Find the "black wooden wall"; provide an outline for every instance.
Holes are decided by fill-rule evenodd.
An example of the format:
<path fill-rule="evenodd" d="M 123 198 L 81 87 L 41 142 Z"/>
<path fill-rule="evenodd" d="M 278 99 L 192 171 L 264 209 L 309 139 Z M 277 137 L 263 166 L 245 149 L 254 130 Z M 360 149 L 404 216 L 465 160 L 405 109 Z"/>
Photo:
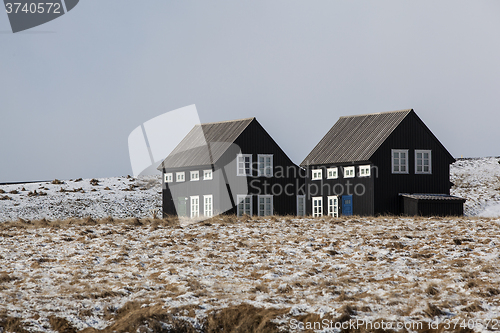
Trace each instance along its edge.
<path fill-rule="evenodd" d="M 374 180 L 374 214 L 403 214 L 403 203 L 398 193 L 423 193 L 450 194 L 449 165 L 455 161 L 427 127 L 414 112 L 411 112 L 400 124 L 375 153 L 371 160 L 378 169 L 378 176 Z M 392 174 L 391 149 L 408 149 L 409 160 L 408 164 L 409 168 L 409 174 Z M 415 174 L 415 149 L 432 150 L 432 174 Z"/>

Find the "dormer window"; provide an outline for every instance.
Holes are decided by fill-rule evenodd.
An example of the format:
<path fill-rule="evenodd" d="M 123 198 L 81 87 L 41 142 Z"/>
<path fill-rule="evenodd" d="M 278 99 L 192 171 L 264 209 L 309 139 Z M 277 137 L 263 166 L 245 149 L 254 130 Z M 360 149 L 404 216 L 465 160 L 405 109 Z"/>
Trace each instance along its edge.
<path fill-rule="evenodd" d="M 313 169 L 312 172 L 312 180 L 321 180 L 322 178 L 322 169 Z"/>
<path fill-rule="evenodd" d="M 344 167 L 344 178 L 354 178 L 355 176 L 355 167 L 353 166 L 349 166 L 351 167 Z"/>
<path fill-rule="evenodd" d="M 328 168 L 327 171 L 327 179 L 337 179 L 338 177 L 338 168 L 336 167 L 334 168 Z"/>

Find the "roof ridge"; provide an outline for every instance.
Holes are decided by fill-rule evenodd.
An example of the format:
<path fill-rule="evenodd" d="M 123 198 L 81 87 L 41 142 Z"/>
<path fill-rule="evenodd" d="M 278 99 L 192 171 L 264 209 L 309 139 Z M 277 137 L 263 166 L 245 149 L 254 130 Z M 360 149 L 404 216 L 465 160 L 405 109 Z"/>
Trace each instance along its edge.
<path fill-rule="evenodd" d="M 344 116 L 340 116 L 339 119 L 342 118 L 349 118 L 365 116 L 377 115 L 395 113 L 401 113 L 405 112 L 408 113 L 412 111 L 414 109 L 403 109 L 401 110 L 389 111 L 374 113 L 364 114 L 354 115 Z"/>
<path fill-rule="evenodd" d="M 248 117 L 250 118 L 246 118 L 231 120 L 219 121 L 215 122 L 211 122 L 199 124 L 195 125 L 197 126 L 204 125 L 219 124 L 221 123 L 236 122 L 248 120 L 253 120 L 257 118 L 255 117 Z"/>

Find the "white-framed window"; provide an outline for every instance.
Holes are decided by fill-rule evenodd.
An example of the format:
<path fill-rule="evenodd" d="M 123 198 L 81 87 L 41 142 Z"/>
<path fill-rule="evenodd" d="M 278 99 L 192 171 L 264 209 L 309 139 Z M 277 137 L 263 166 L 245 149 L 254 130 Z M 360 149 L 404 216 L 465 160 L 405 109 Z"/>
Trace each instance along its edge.
<path fill-rule="evenodd" d="M 185 172 L 176 172 L 176 182 L 184 182 L 185 180 Z"/>
<path fill-rule="evenodd" d="M 269 155 L 259 154 L 258 157 L 258 175 L 261 176 L 272 177 L 273 175 L 273 155 Z"/>
<path fill-rule="evenodd" d="M 359 167 L 359 177 L 370 177 L 371 175 L 371 170 L 370 165 L 362 165 L 360 166 Z"/>
<path fill-rule="evenodd" d="M 238 216 L 242 216 L 245 214 L 251 216 L 252 216 L 252 196 L 250 195 L 237 195 L 237 203 L 238 201 L 237 208 L 237 214 Z"/>
<path fill-rule="evenodd" d="M 313 197 L 312 200 L 312 213 L 313 217 L 323 216 L 322 203 L 322 197 Z"/>
<path fill-rule="evenodd" d="M 338 217 L 338 196 L 328 196 L 328 215 L 334 217 Z"/>
<path fill-rule="evenodd" d="M 431 160 L 431 150 L 415 150 L 415 173 L 418 174 L 430 174 L 432 173 Z"/>
<path fill-rule="evenodd" d="M 199 179 L 199 171 L 191 171 L 190 174 L 190 181 L 198 181 Z"/>
<path fill-rule="evenodd" d="M 336 167 L 332 168 L 328 168 L 327 171 L 327 179 L 337 179 L 338 177 L 338 168 Z"/>
<path fill-rule="evenodd" d="M 312 180 L 321 180 L 322 178 L 322 169 L 313 169 L 312 172 Z"/>
<path fill-rule="evenodd" d="M 392 173 L 395 174 L 407 174 L 408 172 L 408 150 L 394 149 L 392 149 Z"/>
<path fill-rule="evenodd" d="M 252 155 L 250 154 L 238 154 L 237 157 L 237 175 L 240 176 L 251 176 L 252 174 Z"/>
<path fill-rule="evenodd" d="M 191 218 L 199 217 L 199 196 L 191 196 L 190 199 L 190 214 Z"/>
<path fill-rule="evenodd" d="M 355 176 L 355 167 L 353 166 L 348 166 L 350 167 L 345 167 L 343 168 L 344 174 L 344 178 L 354 178 Z"/>
<path fill-rule="evenodd" d="M 213 178 L 213 173 L 211 169 L 207 170 L 204 170 L 203 173 L 203 180 L 212 180 Z"/>
<path fill-rule="evenodd" d="M 171 173 L 165 173 L 164 175 L 164 179 L 165 183 L 168 183 L 173 182 L 173 174 Z"/>
<path fill-rule="evenodd" d="M 260 216 L 269 216 L 273 215 L 273 196 L 271 195 L 259 195 L 258 198 L 259 207 L 258 214 Z"/>
<path fill-rule="evenodd" d="M 204 210 L 204 216 L 207 217 L 212 217 L 213 215 L 213 195 L 205 195 L 203 196 Z"/>
<path fill-rule="evenodd" d="M 305 216 L 305 195 L 297 195 L 297 216 Z"/>

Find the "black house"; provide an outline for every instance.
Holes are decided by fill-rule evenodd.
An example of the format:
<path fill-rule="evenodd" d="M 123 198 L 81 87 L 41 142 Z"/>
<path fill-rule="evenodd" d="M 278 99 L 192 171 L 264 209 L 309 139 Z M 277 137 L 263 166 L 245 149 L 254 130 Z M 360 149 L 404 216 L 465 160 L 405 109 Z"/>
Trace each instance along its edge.
<path fill-rule="evenodd" d="M 263 216 L 278 214 L 305 215 L 305 195 L 297 196 L 298 189 L 304 187 L 305 175 L 300 176 L 300 168 L 294 164 L 255 118 L 209 123 L 195 126 L 164 161 L 158 167 L 163 176 L 163 215 L 175 215 L 201 219 L 218 214 L 256 215 Z"/>
<path fill-rule="evenodd" d="M 450 196 L 449 165 L 456 161 L 411 108 L 410 110 L 341 117 L 304 160 L 300 165 L 308 170 L 306 209 L 306 213 L 314 216 L 329 215 L 369 215 L 388 214 L 429 215 L 463 215 L 463 204 L 465 200 Z"/>

